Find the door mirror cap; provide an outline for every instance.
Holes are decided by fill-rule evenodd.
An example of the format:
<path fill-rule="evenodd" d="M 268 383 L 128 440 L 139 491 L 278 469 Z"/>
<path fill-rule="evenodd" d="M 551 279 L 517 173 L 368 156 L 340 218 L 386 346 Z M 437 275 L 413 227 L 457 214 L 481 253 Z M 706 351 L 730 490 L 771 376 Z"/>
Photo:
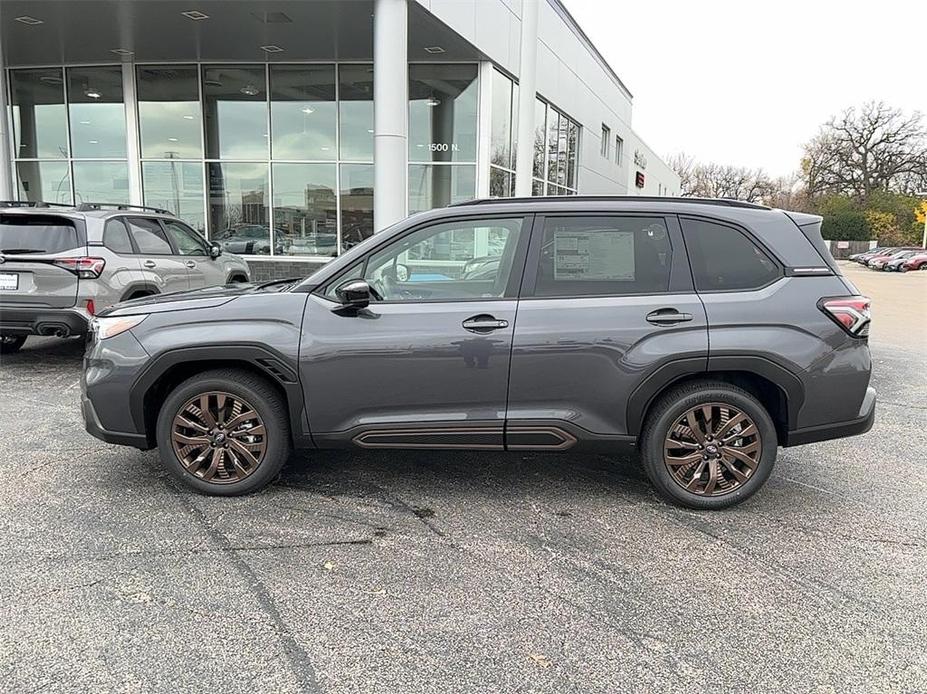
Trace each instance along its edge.
<path fill-rule="evenodd" d="M 211 242 L 209 246 L 209 258 L 215 259 L 221 256 L 223 251 L 221 245 L 216 242 Z"/>
<path fill-rule="evenodd" d="M 369 306 L 372 294 L 370 286 L 366 280 L 362 279 L 354 279 L 347 282 L 336 289 L 336 294 L 340 301 L 343 307 L 359 309 L 365 308 Z"/>

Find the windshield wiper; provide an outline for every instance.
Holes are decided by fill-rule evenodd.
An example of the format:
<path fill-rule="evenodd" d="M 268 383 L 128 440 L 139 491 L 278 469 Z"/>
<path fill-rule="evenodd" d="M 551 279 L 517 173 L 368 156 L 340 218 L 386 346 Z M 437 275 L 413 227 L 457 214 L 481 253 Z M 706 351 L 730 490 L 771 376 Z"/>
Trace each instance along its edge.
<path fill-rule="evenodd" d="M 11 249 L 0 249 L 0 253 L 8 255 L 23 254 L 41 253 L 42 254 L 46 253 L 46 249 L 32 249 L 15 248 Z"/>

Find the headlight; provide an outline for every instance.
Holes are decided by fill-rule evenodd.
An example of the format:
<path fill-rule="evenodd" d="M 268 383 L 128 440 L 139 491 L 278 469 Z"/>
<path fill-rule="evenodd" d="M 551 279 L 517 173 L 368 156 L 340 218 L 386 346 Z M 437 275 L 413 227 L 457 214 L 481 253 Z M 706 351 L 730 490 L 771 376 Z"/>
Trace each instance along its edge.
<path fill-rule="evenodd" d="M 135 327 L 149 316 L 146 314 L 138 315 L 114 317 L 95 318 L 92 323 L 92 329 L 98 340 L 104 340 L 121 334 Z"/>

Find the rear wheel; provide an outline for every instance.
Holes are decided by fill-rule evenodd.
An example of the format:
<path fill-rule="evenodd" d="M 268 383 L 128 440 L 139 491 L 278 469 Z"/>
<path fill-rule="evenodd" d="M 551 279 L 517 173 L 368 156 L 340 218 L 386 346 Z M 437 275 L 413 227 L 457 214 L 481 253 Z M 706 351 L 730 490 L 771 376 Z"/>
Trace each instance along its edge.
<path fill-rule="evenodd" d="M 161 459 L 175 477 L 203 493 L 227 496 L 251 493 L 264 487 L 277 477 L 291 450 L 289 425 L 285 406 L 279 394 L 262 378 L 246 371 L 228 369 L 207 372 L 190 378 L 175 389 L 164 402 L 157 423 L 157 439 Z"/>
<path fill-rule="evenodd" d="M 680 386 L 664 394 L 653 407 L 646 421 L 640 443 L 643 465 L 656 490 L 668 501 L 695 509 L 720 509 L 740 503 L 754 494 L 765 482 L 771 473 L 777 454 L 776 431 L 771 418 L 761 403 L 745 390 L 727 383 L 703 381 Z"/>
<path fill-rule="evenodd" d="M 25 336 L 2 335 L 0 338 L 0 354 L 11 354 L 19 351 L 26 341 L 27 337 Z"/>

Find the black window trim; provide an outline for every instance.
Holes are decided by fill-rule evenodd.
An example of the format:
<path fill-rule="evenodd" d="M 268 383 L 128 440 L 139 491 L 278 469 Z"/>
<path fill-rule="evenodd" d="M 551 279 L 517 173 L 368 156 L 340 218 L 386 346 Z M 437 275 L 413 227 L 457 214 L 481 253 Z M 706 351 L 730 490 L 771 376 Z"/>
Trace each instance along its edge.
<path fill-rule="evenodd" d="M 520 236 L 512 262 L 512 268 L 504 293 L 498 297 L 477 297 L 457 299 L 421 299 L 414 301 L 398 301 L 394 300 L 376 301 L 375 305 L 396 305 L 455 303 L 494 302 L 512 300 L 517 300 L 525 268 L 525 260 L 528 254 L 529 241 L 533 237 L 534 225 L 538 216 L 530 212 L 509 212 L 505 213 L 470 215 L 431 219 L 412 226 L 371 249 L 359 259 L 315 289 L 312 294 L 326 301 L 337 304 L 332 298 L 326 295 L 330 288 L 351 278 L 346 275 L 361 261 L 361 275 L 365 275 L 370 257 L 413 233 L 429 227 L 442 224 L 484 220 L 519 219 L 523 220 Z"/>
<path fill-rule="evenodd" d="M 533 226 L 531 243 L 526 257 L 524 274 L 518 300 L 572 300 L 606 298 L 615 298 L 688 294 L 696 292 L 682 239 L 681 229 L 676 215 L 655 211 L 585 210 L 542 213 L 537 215 Z M 546 218 L 567 217 L 571 218 L 584 217 L 600 218 L 605 217 L 639 217 L 652 219 L 657 218 L 665 222 L 673 255 L 670 268 L 670 285 L 667 290 L 658 292 L 648 291 L 613 293 L 581 294 L 564 294 L 539 296 L 535 294 Z"/>
<path fill-rule="evenodd" d="M 742 225 L 726 219 L 720 219 L 706 215 L 688 214 L 681 214 L 677 216 L 684 243 L 693 285 L 698 294 L 714 294 L 737 293 L 761 291 L 774 284 L 787 276 L 786 266 L 758 236 L 750 230 Z M 692 259 L 686 240 L 685 224 L 686 220 L 711 223 L 731 229 L 746 237 L 748 241 L 761 251 L 777 268 L 778 274 L 766 283 L 748 288 L 724 289 L 698 289 Z"/>

